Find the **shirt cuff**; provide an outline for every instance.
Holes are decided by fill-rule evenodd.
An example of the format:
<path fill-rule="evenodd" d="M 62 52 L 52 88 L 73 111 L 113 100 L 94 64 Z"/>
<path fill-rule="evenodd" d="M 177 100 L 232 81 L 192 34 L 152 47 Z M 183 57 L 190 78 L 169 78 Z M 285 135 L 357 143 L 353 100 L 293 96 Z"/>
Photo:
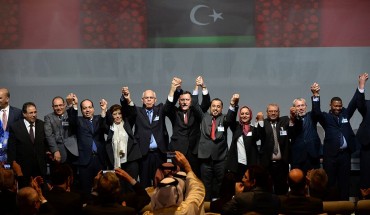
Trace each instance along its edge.
<path fill-rule="evenodd" d="M 167 100 L 168 99 L 172 104 L 174 97 L 172 96 L 168 96 Z"/>
<path fill-rule="evenodd" d="M 203 95 L 207 95 L 208 93 L 208 89 L 206 88 L 202 90 Z"/>
<path fill-rule="evenodd" d="M 358 89 L 360 93 L 364 93 L 365 90 L 363 89 L 358 88 Z"/>
<path fill-rule="evenodd" d="M 199 94 L 198 90 L 193 90 L 193 94 L 191 95 L 198 95 Z"/>

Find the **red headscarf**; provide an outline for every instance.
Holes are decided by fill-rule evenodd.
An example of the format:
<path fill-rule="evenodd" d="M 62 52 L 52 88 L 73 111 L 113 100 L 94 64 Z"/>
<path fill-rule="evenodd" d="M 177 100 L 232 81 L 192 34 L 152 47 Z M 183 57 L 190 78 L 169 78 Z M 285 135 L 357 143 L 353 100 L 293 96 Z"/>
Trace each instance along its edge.
<path fill-rule="evenodd" d="M 243 129 L 244 136 L 245 134 L 246 136 L 251 129 L 250 128 L 250 123 L 252 119 L 252 110 L 247 106 L 242 106 L 239 110 L 238 117 L 239 115 L 239 122 Z M 240 120 L 241 110 L 245 108 L 246 108 L 249 110 L 250 115 L 250 119 L 247 123 L 243 123 L 241 119 Z"/>

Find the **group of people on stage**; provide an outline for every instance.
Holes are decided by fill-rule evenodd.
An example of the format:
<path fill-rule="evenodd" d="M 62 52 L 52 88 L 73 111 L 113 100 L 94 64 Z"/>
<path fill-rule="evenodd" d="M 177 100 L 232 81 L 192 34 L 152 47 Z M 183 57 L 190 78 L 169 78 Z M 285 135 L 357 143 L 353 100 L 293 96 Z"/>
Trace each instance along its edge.
<path fill-rule="evenodd" d="M 330 101 L 330 109 L 327 113 L 321 110 L 320 86 L 317 82 L 311 85 L 312 110 L 308 112 L 305 98 L 294 99 L 288 116 L 280 116 L 279 104 L 273 103 L 267 104 L 266 117 L 259 111 L 254 119 L 250 105 L 239 105 L 240 94 L 236 93 L 231 96 L 226 115 L 223 111 L 223 101 L 218 98 L 211 98 L 202 76 L 196 77 L 193 92 L 182 90 L 182 79 L 173 77 L 166 101 L 158 104 L 156 94 L 153 90 L 145 90 L 142 94 L 142 105 L 134 104 L 128 86 L 122 87 L 119 103 L 109 107 L 105 98 L 99 101 L 99 114 L 96 114 L 94 103 L 89 99 L 80 100 L 76 94 L 70 92 L 65 99 L 59 95 L 52 99 L 52 112 L 44 117 L 44 121 L 38 119 L 36 103 L 26 101 L 21 110 L 10 105 L 10 92 L 5 88 L 0 88 L 0 162 L 8 164 L 27 180 L 40 176 L 46 178 L 48 162 L 52 173 L 61 164 L 67 164 L 72 167 L 73 176 L 78 176 L 79 187 L 86 197 L 93 189 L 95 180 L 102 170 L 122 170 L 145 188 L 153 186 L 156 173 L 167 162 L 174 162 L 174 152 L 184 155 L 196 177 L 200 178 L 205 188 L 205 201 L 220 199 L 226 176 L 233 179 L 234 183 L 243 181 L 248 171 L 263 174 L 259 167 L 266 169 L 273 193 L 277 195 L 288 194 L 290 170 L 298 169 L 302 172 L 293 172 L 291 183 L 296 182 L 294 176 L 309 176 L 313 170 L 320 168 L 322 159 L 323 168 L 327 175 L 327 186 L 338 191 L 340 200 L 348 200 L 349 195 L 351 160 L 351 153 L 356 151 L 356 141 L 360 142 L 361 191 L 364 196 L 370 196 L 370 101 L 365 99 L 364 89 L 369 74 L 359 74 L 357 89 L 347 108 L 343 107 L 341 98 L 333 97 Z M 350 120 L 357 109 L 363 118 L 356 136 L 351 126 Z M 135 183 L 129 183 L 131 179 L 120 181 L 123 191 L 133 191 Z M 318 122 L 325 131 L 325 138 L 322 146 L 317 130 Z M 168 134 L 165 120 L 167 116 L 172 126 L 172 137 Z M 232 131 L 232 141 L 228 144 L 228 128 Z M 202 96 L 201 104 L 197 98 L 201 92 Z M 78 116 L 79 108 L 83 116 Z"/>

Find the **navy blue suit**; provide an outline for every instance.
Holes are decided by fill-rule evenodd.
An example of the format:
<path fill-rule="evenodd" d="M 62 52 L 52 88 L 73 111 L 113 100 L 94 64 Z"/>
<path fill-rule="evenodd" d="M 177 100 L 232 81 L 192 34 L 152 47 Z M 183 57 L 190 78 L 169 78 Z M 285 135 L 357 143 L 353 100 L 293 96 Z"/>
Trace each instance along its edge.
<path fill-rule="evenodd" d="M 370 186 L 370 100 L 366 100 L 364 104 L 358 103 L 358 110 L 362 116 L 363 118 L 356 135 L 358 142 L 359 140 L 360 146 L 360 178 L 361 176 L 360 187 L 363 188 L 369 188 Z"/>
<path fill-rule="evenodd" d="M 331 111 L 329 113 L 321 111 L 320 104 L 320 97 L 312 97 L 312 113 L 318 117 L 321 124 L 325 131 L 325 135 L 323 151 L 324 163 L 324 168 L 328 176 L 328 186 L 337 186 L 338 190 L 340 191 L 341 199 L 348 200 L 349 196 L 350 173 L 351 153 L 355 151 L 356 141 L 355 135 L 350 124 L 350 120 L 354 113 L 358 102 L 364 101 L 364 94 L 356 90 L 356 91 L 347 108 L 343 107 L 339 116 L 335 116 Z M 344 137 L 347 143 L 347 147 L 345 148 L 341 147 L 341 137 Z"/>
<path fill-rule="evenodd" d="M 92 188 L 93 180 L 97 173 L 105 167 L 105 162 L 106 156 L 105 149 L 104 128 L 103 124 L 105 123 L 104 119 L 100 116 L 93 116 L 92 122 L 94 131 L 91 129 L 90 120 L 82 117 L 78 117 L 78 111 L 73 108 L 69 108 L 67 111 L 69 116 L 68 120 L 71 127 L 72 128 L 76 129 L 78 149 L 79 153 L 78 162 L 80 179 L 83 191 L 86 194 L 90 193 Z M 92 146 L 94 140 L 97 148 L 97 152 L 93 154 Z"/>
<path fill-rule="evenodd" d="M 294 122 L 294 126 L 290 129 L 291 133 L 291 157 L 292 159 L 291 164 L 291 168 L 298 168 L 306 172 L 311 169 L 320 168 L 320 155 L 321 141 L 318 135 L 317 130 L 317 126 L 318 118 L 310 112 L 307 112 L 305 116 L 301 117 L 297 117 Z"/>
<path fill-rule="evenodd" d="M 0 147 L 0 162 L 6 162 L 7 160 L 7 143 L 5 139 L 9 137 L 8 134 L 5 133 L 10 131 L 9 130 L 9 129 L 12 124 L 21 119 L 23 119 L 23 115 L 21 110 L 15 107 L 11 106 L 9 106 L 9 113 L 7 123 L 7 125 L 4 132 L 3 129 L 4 128 L 0 128 L 1 132 L 0 133 L 0 140 L 4 141 L 2 142 L 0 142 L 2 145 L 2 147 Z M 3 124 L 1 123 L 0 123 L 2 127 Z M 3 116 L 1 115 L 0 115 L 1 118 Z M 3 113 L 1 112 L 0 112 L 1 114 Z"/>

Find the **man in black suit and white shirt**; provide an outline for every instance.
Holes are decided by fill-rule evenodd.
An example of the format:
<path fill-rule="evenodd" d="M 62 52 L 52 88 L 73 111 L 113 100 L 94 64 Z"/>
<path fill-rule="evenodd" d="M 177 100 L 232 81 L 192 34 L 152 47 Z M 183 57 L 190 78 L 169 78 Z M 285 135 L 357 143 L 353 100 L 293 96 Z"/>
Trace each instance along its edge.
<path fill-rule="evenodd" d="M 10 127 L 9 132 L 10 132 L 8 148 L 8 162 L 14 165 L 14 163 L 18 163 L 21 167 L 24 177 L 26 178 L 38 176 L 46 176 L 46 150 L 47 148 L 44 131 L 44 121 L 37 119 L 37 112 L 36 105 L 31 102 L 26 102 L 23 106 L 22 110 L 23 114 L 24 120 L 20 120 L 16 122 Z"/>

